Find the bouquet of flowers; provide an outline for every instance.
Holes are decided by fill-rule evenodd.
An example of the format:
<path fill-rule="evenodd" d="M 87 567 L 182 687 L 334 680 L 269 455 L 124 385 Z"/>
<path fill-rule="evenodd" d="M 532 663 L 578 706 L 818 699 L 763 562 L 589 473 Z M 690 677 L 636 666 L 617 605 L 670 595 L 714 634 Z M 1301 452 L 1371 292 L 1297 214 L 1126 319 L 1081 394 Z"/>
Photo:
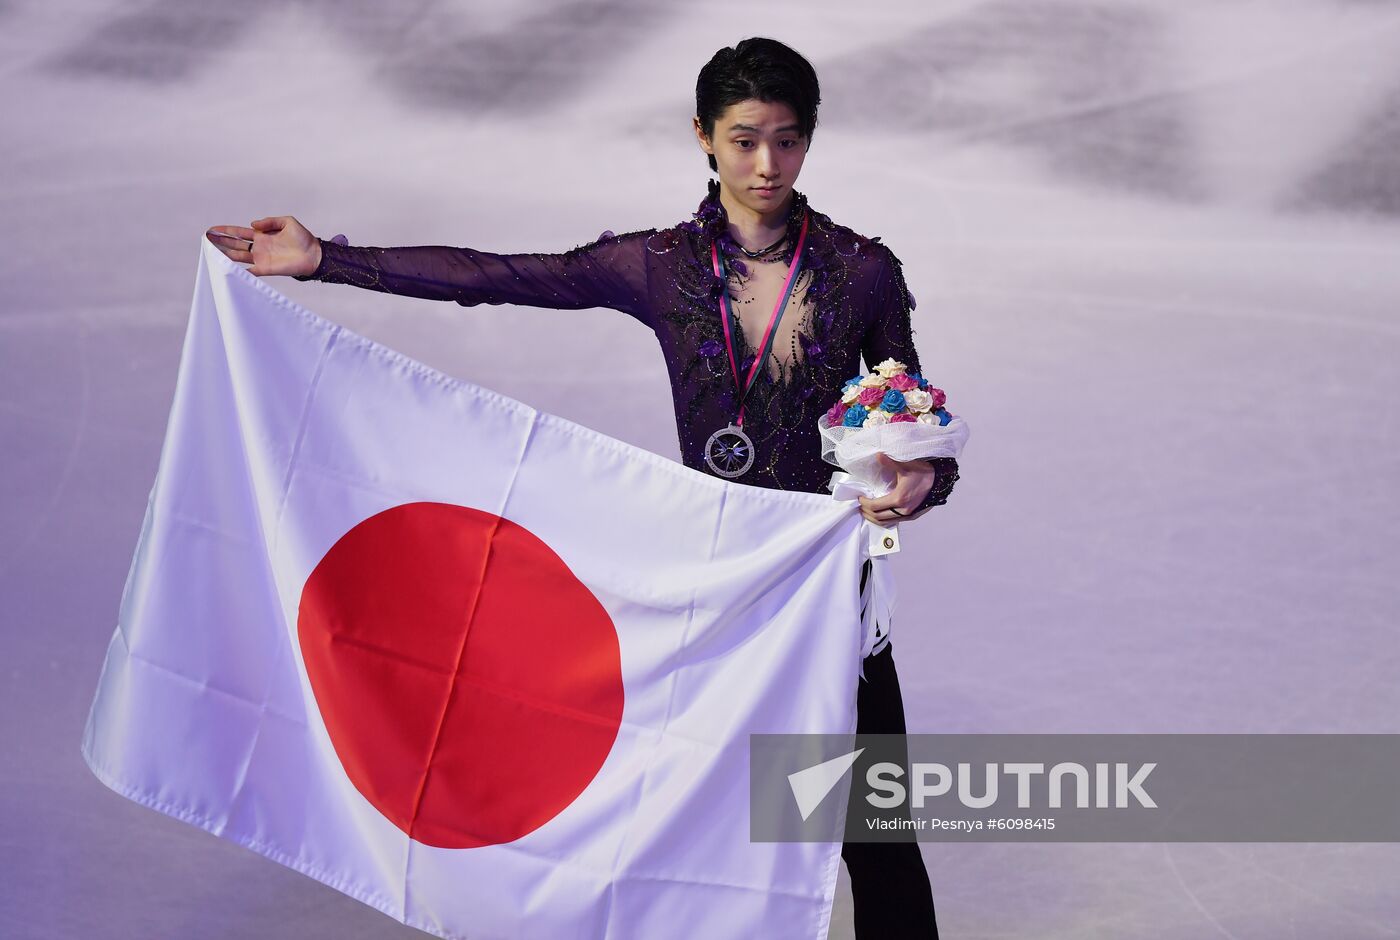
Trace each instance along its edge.
<path fill-rule="evenodd" d="M 918 373 L 909 373 L 905 364 L 890 357 L 877 365 L 870 374 L 857 376 L 847 381 L 840 398 L 817 423 L 823 440 L 822 458 L 846 472 L 833 474 L 832 490 L 845 481 L 859 483 L 872 496 L 884 495 L 893 485 L 893 475 L 884 468 L 877 456 L 882 453 L 896 461 L 959 456 L 969 433 L 964 420 L 946 410 L 946 392 L 932 386 Z"/>

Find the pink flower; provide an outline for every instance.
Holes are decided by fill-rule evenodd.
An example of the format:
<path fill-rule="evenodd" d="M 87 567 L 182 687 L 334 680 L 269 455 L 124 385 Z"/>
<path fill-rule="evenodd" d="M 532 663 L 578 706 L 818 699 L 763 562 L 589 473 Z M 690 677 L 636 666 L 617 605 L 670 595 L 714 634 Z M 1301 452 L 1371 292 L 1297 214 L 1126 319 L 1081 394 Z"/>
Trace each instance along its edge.
<path fill-rule="evenodd" d="M 917 422 L 917 416 L 912 413 L 906 411 L 898 413 L 892 415 L 890 419 L 890 423 L 903 422 Z"/>
<path fill-rule="evenodd" d="M 847 407 L 843 402 L 837 401 L 826 413 L 826 422 L 828 427 L 838 426 L 842 423 Z"/>
<path fill-rule="evenodd" d="M 900 372 L 891 377 L 887 383 L 889 388 L 904 392 L 918 387 L 918 382 L 905 372 Z"/>
<path fill-rule="evenodd" d="M 885 389 L 877 387 L 867 387 L 862 390 L 856 402 L 871 408 L 883 400 L 885 393 Z"/>
<path fill-rule="evenodd" d="M 931 409 L 935 410 L 943 406 L 947 402 L 946 394 L 943 390 L 930 386 L 927 390 L 932 397 Z"/>

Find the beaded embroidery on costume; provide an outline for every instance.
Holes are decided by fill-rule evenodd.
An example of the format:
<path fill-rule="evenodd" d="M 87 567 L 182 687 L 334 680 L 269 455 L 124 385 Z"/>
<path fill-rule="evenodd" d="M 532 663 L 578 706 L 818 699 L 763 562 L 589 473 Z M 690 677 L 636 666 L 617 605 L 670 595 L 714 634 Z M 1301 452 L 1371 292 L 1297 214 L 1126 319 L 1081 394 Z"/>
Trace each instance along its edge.
<path fill-rule="evenodd" d="M 499 254 L 465 247 L 425 246 L 390 248 L 351 246 L 321 239 L 322 259 L 316 272 L 298 279 L 350 284 L 367 289 L 461 304 L 512 304 L 562 309 L 611 308 L 627 313 L 654 331 L 667 363 L 683 463 L 696 470 L 710 472 L 702 456 L 707 438 L 737 414 L 737 390 L 727 358 L 718 303 L 721 291 L 728 290 L 741 318 L 750 265 L 790 263 L 804 209 L 811 212 L 802 268 L 783 318 L 785 340 L 781 350 L 776 342 L 745 400 L 744 429 L 753 442 L 753 464 L 741 479 L 744 484 L 824 493 L 834 467 L 821 459 L 817 420 L 840 395 L 845 380 L 888 358 L 899 359 L 913 372 L 921 370 L 910 315 L 915 305 L 897 256 L 876 237 L 868 239 L 811 208 L 805 195 L 793 190 L 785 244 L 762 261 L 748 258 L 731 238 L 717 180 L 709 180 L 709 190 L 690 219 L 664 229 L 652 228 L 617 234 L 606 230 L 596 240 L 559 253 Z M 935 458 L 936 480 L 923 507 L 944 503 L 958 477 L 957 462 L 950 458 Z M 733 337 L 743 375 L 758 354 L 740 328 Z M 724 252 L 727 284 L 714 274 L 710 261 L 711 243 Z"/>

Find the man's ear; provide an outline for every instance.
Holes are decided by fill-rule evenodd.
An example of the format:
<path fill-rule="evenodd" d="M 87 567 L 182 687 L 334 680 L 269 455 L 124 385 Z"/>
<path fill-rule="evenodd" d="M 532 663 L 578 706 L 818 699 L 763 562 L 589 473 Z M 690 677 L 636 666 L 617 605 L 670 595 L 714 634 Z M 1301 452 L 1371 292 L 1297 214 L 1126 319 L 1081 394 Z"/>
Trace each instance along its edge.
<path fill-rule="evenodd" d="M 703 127 L 698 116 L 693 117 L 693 126 L 698 142 L 706 153 L 712 153 L 709 143 L 704 134 Z"/>

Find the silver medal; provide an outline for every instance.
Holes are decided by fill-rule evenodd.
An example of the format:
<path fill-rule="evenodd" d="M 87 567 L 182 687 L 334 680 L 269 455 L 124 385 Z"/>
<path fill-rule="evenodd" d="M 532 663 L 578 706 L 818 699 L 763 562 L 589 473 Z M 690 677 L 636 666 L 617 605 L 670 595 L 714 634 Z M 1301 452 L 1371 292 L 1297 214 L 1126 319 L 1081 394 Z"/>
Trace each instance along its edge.
<path fill-rule="evenodd" d="M 703 455 L 706 463 L 715 474 L 728 478 L 732 478 L 740 476 L 749 470 L 754 460 L 754 444 L 740 426 L 731 422 L 728 426 L 713 433 L 706 442 Z"/>

